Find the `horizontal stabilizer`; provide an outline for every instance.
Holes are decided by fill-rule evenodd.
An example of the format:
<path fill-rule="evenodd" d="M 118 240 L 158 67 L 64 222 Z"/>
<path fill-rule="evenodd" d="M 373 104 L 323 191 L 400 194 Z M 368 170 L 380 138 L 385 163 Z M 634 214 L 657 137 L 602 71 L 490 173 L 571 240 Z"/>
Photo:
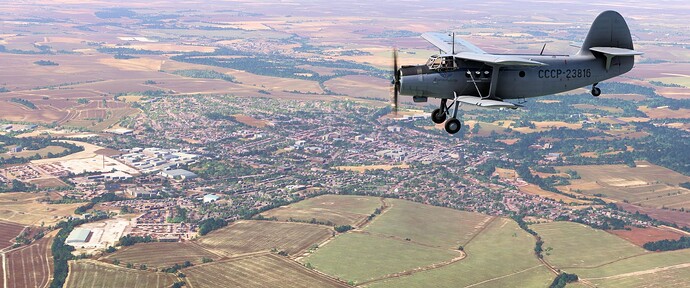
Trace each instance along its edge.
<path fill-rule="evenodd" d="M 645 54 L 643 52 L 635 51 L 636 50 L 614 47 L 592 47 L 588 49 L 595 52 L 597 52 L 602 53 L 607 55 L 616 56 L 633 56 Z"/>
<path fill-rule="evenodd" d="M 488 99 L 483 99 L 479 97 L 473 96 L 459 96 L 456 101 L 466 104 L 473 105 L 486 108 L 493 108 L 497 109 L 504 108 L 516 109 L 522 106 L 514 104 L 513 103 L 496 100 Z"/>

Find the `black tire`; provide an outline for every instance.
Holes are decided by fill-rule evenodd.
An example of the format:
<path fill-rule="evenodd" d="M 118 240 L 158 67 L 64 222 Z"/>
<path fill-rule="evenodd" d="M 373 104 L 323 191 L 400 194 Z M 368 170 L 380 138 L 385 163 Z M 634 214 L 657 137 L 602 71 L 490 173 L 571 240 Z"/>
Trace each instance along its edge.
<path fill-rule="evenodd" d="M 431 114 L 431 118 L 434 123 L 439 124 L 443 123 L 446 119 L 446 113 L 445 113 L 440 109 L 435 109 Z"/>
<path fill-rule="evenodd" d="M 455 118 L 452 118 L 448 120 L 445 125 L 445 130 L 450 134 L 454 134 L 460 131 L 462 125 L 459 120 Z"/>
<path fill-rule="evenodd" d="M 592 95 L 596 97 L 600 96 L 601 94 L 601 89 L 597 87 L 593 87 L 592 91 L 591 92 Z"/>

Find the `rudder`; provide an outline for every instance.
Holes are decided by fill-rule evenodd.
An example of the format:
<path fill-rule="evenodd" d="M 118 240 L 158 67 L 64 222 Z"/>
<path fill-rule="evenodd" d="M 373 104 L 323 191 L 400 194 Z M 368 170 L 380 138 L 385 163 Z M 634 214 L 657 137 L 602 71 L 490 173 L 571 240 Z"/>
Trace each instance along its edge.
<path fill-rule="evenodd" d="M 624 18 L 617 11 L 604 11 L 595 19 L 581 48 L 578 55 L 591 54 L 590 49 L 592 47 L 613 47 L 634 50 L 630 31 Z"/>

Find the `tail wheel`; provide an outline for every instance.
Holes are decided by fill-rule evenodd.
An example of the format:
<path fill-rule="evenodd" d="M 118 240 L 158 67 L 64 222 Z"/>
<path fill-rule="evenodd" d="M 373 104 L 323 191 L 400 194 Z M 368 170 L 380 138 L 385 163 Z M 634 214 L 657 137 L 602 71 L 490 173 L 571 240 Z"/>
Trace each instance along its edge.
<path fill-rule="evenodd" d="M 452 118 L 448 120 L 445 125 L 445 130 L 450 134 L 454 134 L 458 132 L 459 132 L 462 126 L 459 120 L 455 118 Z"/>
<path fill-rule="evenodd" d="M 435 109 L 431 114 L 431 118 L 434 123 L 439 124 L 443 123 L 446 119 L 446 113 L 445 113 L 440 109 Z"/>
<path fill-rule="evenodd" d="M 601 95 L 601 89 L 597 87 L 593 87 L 592 91 L 591 92 L 592 95 L 596 97 L 600 95 Z"/>

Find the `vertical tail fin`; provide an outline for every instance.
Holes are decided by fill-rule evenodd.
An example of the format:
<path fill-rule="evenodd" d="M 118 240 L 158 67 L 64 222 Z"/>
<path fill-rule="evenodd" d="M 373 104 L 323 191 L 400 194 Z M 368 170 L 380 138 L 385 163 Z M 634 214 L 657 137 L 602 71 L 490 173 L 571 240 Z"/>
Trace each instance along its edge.
<path fill-rule="evenodd" d="M 630 31 L 624 18 L 617 11 L 604 11 L 595 19 L 584 42 L 578 55 L 591 55 L 590 48 L 595 47 L 613 47 L 634 50 Z"/>

